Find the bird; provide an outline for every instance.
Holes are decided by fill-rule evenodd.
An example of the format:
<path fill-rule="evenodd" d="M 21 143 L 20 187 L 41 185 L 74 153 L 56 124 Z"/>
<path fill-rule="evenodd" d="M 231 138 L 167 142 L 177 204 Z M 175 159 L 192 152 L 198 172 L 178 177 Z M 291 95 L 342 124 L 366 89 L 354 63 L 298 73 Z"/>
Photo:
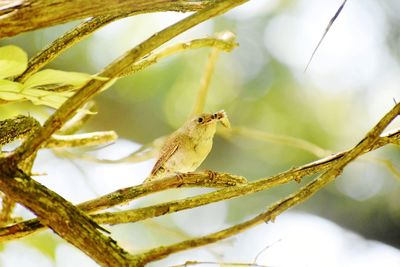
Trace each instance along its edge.
<path fill-rule="evenodd" d="M 170 135 L 167 138 L 160 150 L 157 161 L 151 171 L 150 175 L 145 179 L 144 183 L 146 183 L 161 179 L 172 175 L 195 171 L 205 159 L 211 150 L 213 142 L 213 138 L 216 131 L 217 122 L 220 122 L 225 128 L 230 128 L 230 123 L 224 109 L 215 113 L 205 113 L 192 117 L 188 120 L 178 129 Z"/>

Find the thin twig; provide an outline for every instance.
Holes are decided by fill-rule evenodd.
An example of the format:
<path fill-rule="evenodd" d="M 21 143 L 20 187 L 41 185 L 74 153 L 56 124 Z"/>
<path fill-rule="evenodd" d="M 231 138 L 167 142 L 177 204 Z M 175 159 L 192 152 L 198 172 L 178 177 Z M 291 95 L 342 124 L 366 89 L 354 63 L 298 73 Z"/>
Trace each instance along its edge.
<path fill-rule="evenodd" d="M 213 48 L 209 54 L 206 66 L 201 80 L 199 89 L 195 104 L 191 115 L 189 116 L 192 117 L 200 114 L 203 112 L 211 80 L 217 61 L 221 48 L 217 47 Z M 235 35 L 229 32 L 225 33 L 220 33 L 219 36 L 224 39 L 232 43 L 235 39 Z"/>
<path fill-rule="evenodd" d="M 49 140 L 44 145 L 45 148 L 67 148 L 71 147 L 90 146 L 94 146 L 103 144 L 113 142 L 118 138 L 117 134 L 113 131 L 104 131 L 100 132 L 94 132 L 78 134 L 70 135 L 63 135 L 53 134 Z"/>
<path fill-rule="evenodd" d="M 64 150 L 62 151 L 57 151 L 57 155 L 61 156 L 59 157 L 64 157 L 72 159 L 77 159 L 84 160 L 97 163 L 109 164 L 126 163 L 137 163 L 152 159 L 156 156 L 156 151 L 152 148 L 147 150 L 141 151 L 135 151 L 128 155 L 121 158 L 115 159 L 100 158 L 96 156 L 86 153 L 76 153 Z"/>
<path fill-rule="evenodd" d="M 220 130 L 221 135 L 229 140 L 232 135 L 242 136 L 251 139 L 260 140 L 277 144 L 280 144 L 298 148 L 309 152 L 313 154 L 318 157 L 324 157 L 333 153 L 320 147 L 308 141 L 290 136 L 283 135 L 273 134 L 258 130 L 245 127 L 234 127 L 226 130 Z"/>
<path fill-rule="evenodd" d="M 377 159 L 372 159 L 373 161 L 386 167 L 391 174 L 398 180 L 400 181 L 400 170 L 396 167 L 392 161 L 384 159 L 376 158 Z"/>
<path fill-rule="evenodd" d="M 162 59 L 186 50 L 192 49 L 196 49 L 206 47 L 214 47 L 214 49 L 222 50 L 228 52 L 238 45 L 235 42 L 233 33 L 228 32 L 226 35 L 233 36 L 232 38 L 228 38 L 222 35 L 216 37 L 210 38 L 204 38 L 192 40 L 184 43 L 178 43 L 166 48 L 159 52 L 152 54 L 148 55 L 128 69 L 123 73 L 119 77 L 131 75 L 158 62 L 158 61 Z"/>
<path fill-rule="evenodd" d="M 3 194 L 1 204 L 2 202 L 2 208 L 0 214 L 0 226 L 4 226 L 8 224 L 12 221 L 11 216 L 16 203 L 15 202 L 15 201 L 6 195 L 4 195 Z"/>
<path fill-rule="evenodd" d="M 64 135 L 74 134 L 75 133 L 82 128 L 87 121 L 95 114 L 97 113 L 97 110 L 96 105 L 94 101 L 90 101 L 86 103 L 85 103 L 83 107 L 79 110 L 76 113 L 72 118 L 65 123 L 61 129 L 57 131 L 57 134 Z"/>
<path fill-rule="evenodd" d="M 213 265 L 223 267 L 223 266 L 230 267 L 269 267 L 265 265 L 261 265 L 253 263 L 234 263 L 222 262 L 202 261 L 186 261 L 184 264 L 180 265 L 175 265 L 171 267 L 184 267 L 200 265 L 201 266 L 208 265 L 206 266 Z"/>
<path fill-rule="evenodd" d="M 276 241 L 272 244 L 266 246 L 261 250 L 258 252 L 253 261 L 253 264 L 256 264 L 258 260 L 258 259 L 263 253 L 274 245 L 281 241 L 281 239 L 280 239 Z"/>
<path fill-rule="evenodd" d="M 167 136 L 161 136 L 152 141 L 148 143 L 143 145 L 138 149 L 128 155 L 118 159 L 110 159 L 100 158 L 93 156 L 89 154 L 82 153 L 78 154 L 65 151 L 60 151 L 59 154 L 66 157 L 73 158 L 77 158 L 98 163 L 114 164 L 117 163 L 136 163 L 145 161 L 155 157 L 158 150 L 159 150 Z"/>
<path fill-rule="evenodd" d="M 193 112 L 192 112 L 191 116 L 195 116 L 201 114 L 204 110 L 207 95 L 211 80 L 219 54 L 220 54 L 220 50 L 216 48 L 213 48 L 209 54 L 208 59 L 203 76 L 200 82 L 200 86 L 196 100 L 196 101 Z"/>
<path fill-rule="evenodd" d="M 347 1 L 348 0 L 344 0 L 340 7 L 339 8 L 329 22 L 322 36 L 314 50 L 304 70 L 304 72 L 306 72 L 315 54 L 322 42 L 329 30 L 341 12 L 343 8 Z"/>

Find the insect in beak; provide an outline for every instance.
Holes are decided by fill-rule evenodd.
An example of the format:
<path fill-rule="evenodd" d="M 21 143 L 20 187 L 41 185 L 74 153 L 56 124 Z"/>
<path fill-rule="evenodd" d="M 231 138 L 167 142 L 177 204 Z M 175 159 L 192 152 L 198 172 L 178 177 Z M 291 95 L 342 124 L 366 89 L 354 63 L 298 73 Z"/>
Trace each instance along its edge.
<path fill-rule="evenodd" d="M 224 110 L 222 110 L 214 114 L 217 120 L 218 119 L 224 127 L 229 128 L 231 127 L 230 124 L 229 120 Z"/>
<path fill-rule="evenodd" d="M 231 128 L 230 123 L 227 117 L 226 116 L 222 118 L 221 117 L 220 121 L 222 125 L 226 128 Z"/>

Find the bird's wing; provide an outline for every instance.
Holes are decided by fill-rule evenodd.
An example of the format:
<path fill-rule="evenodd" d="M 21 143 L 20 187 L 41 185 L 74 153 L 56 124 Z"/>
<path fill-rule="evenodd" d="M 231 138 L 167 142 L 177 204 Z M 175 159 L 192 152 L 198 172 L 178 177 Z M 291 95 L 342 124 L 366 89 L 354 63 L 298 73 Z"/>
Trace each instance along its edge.
<path fill-rule="evenodd" d="M 152 176 L 157 174 L 163 167 L 166 161 L 167 163 L 168 159 L 170 159 L 172 155 L 176 152 L 179 146 L 178 143 L 172 143 L 174 144 L 170 144 L 169 146 L 162 149 L 159 158 L 155 164 L 151 172 L 151 174 Z"/>

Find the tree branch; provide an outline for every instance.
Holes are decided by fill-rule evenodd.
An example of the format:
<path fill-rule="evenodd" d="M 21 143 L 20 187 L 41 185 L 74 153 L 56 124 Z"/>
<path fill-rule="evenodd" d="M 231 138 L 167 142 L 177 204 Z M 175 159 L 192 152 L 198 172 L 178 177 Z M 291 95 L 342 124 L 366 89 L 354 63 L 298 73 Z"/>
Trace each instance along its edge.
<path fill-rule="evenodd" d="M 197 115 L 201 114 L 203 112 L 209 87 L 211 80 L 220 51 L 220 48 L 215 47 L 210 51 L 203 75 L 200 82 L 200 86 L 197 95 L 193 110 L 189 117 L 190 118 Z M 218 36 L 232 42 L 235 40 L 235 36 L 230 33 L 219 33 Z"/>
<path fill-rule="evenodd" d="M 248 183 L 245 178 L 225 173 L 212 173 L 212 176 L 208 173 L 193 172 L 194 173 L 181 174 L 185 177 L 183 180 L 181 176 L 174 176 L 140 185 L 122 189 L 116 191 L 92 200 L 81 203 L 77 207 L 83 211 L 90 213 L 100 210 L 127 203 L 135 199 L 154 193 L 163 191 L 168 189 L 186 187 L 200 187 L 219 188 L 238 185 Z M 0 241 L 5 241 L 20 238 L 45 228 L 38 219 L 32 219 L 4 228 L 0 228 Z"/>
<path fill-rule="evenodd" d="M 106 237 L 96 230 L 98 226 L 89 218 L 78 209 L 60 196 L 29 177 L 22 172 L 18 170 L 18 164 L 36 153 L 43 144 L 72 117 L 75 112 L 95 94 L 105 87 L 110 81 L 96 79 L 89 82 L 79 90 L 70 98 L 38 129 L 34 131 L 12 155 L 0 159 L 0 190 L 7 194 L 12 199 L 22 204 L 36 214 L 43 224 L 53 229 L 56 233 L 91 257 L 102 266 L 143 266 L 137 258 L 131 260 L 129 255 L 116 245 L 115 241 Z M 219 0 L 194 14 L 157 33 L 128 52 L 105 68 L 99 75 L 112 79 L 153 50 L 174 37 L 196 25 L 215 16 L 219 15 L 238 5 L 247 1 Z M 41 0 L 34 2 L 21 2 L 31 7 L 39 7 L 49 13 L 53 13 L 40 6 L 48 2 Z M 136 1 L 132 6 L 153 5 L 155 1 Z M 105 6 L 110 6 L 109 1 L 96 2 L 103 11 Z M 0 19 L 5 20 L 13 16 L 12 12 L 4 16 L 5 9 L 0 11 L 3 15 Z M 53 2 L 56 14 L 64 14 L 58 12 L 60 1 Z M 84 11 L 87 3 L 81 1 L 77 6 Z M 27 21 L 21 13 L 18 20 Z M 41 17 L 31 12 L 28 17 Z M 76 0 L 68 3 L 76 4 Z M 124 2 L 118 1 L 118 3 L 128 3 Z M 0 27 L 4 29 L 8 27 Z"/>
<path fill-rule="evenodd" d="M 218 35 L 217 37 L 205 38 L 197 39 L 182 43 L 175 44 L 157 53 L 148 55 L 144 59 L 137 63 L 132 66 L 122 74 L 121 73 L 120 77 L 131 75 L 151 65 L 156 63 L 160 60 L 164 58 L 185 50 L 202 48 L 205 47 L 213 47 L 213 49 L 222 50 L 229 52 L 238 45 L 235 41 L 235 35 L 229 32 L 225 32 L 226 35 Z"/>
<path fill-rule="evenodd" d="M 217 180 L 210 180 L 210 187 L 218 187 L 215 183 L 221 182 L 222 186 L 237 185 L 236 187 L 229 188 L 183 200 L 170 202 L 139 209 L 132 210 L 119 213 L 103 213 L 94 215 L 96 223 L 115 224 L 140 221 L 145 219 L 200 206 L 223 200 L 246 195 L 271 188 L 271 187 L 287 183 L 295 180 L 299 180 L 306 176 L 315 174 L 329 169 L 344 156 L 347 151 L 344 151 L 284 172 L 274 176 L 261 179 L 247 184 L 240 181 L 241 177 L 238 177 L 238 184 L 233 183 L 235 180 L 227 180 L 228 182 L 224 184 L 222 176 L 216 176 Z M 208 174 L 194 173 L 189 175 L 183 180 L 176 176 L 170 177 L 159 181 L 118 190 L 101 197 L 79 204 L 77 207 L 89 213 L 127 203 L 137 198 L 153 193 L 172 188 L 187 187 L 195 186 L 202 187 L 208 187 L 207 183 L 209 178 Z M 20 238 L 36 232 L 44 228 L 37 219 L 33 219 L 0 229 L 0 242 Z M 397 129 L 378 138 L 374 144 L 362 152 L 365 153 L 377 149 L 388 144 L 398 144 L 400 141 L 400 129 Z M 225 179 L 230 178 L 227 175 Z M 231 177 L 235 179 L 235 175 Z"/>
<path fill-rule="evenodd" d="M 221 129 L 220 132 L 222 136 L 229 139 L 233 135 L 242 136 L 251 139 L 285 145 L 301 149 L 311 153 L 318 157 L 324 157 L 332 153 L 331 152 L 320 147 L 306 140 L 289 136 L 277 134 L 274 134 L 258 130 L 245 127 L 234 127 L 231 129 Z"/>
<path fill-rule="evenodd" d="M 116 245 L 116 242 L 97 231 L 98 226 L 89 218 L 65 199 L 40 184 L 21 172 L 12 172 L 5 170 L 4 161 L 1 167 L 0 187 L 2 191 L 15 201 L 20 203 L 32 211 L 40 218 L 42 223 L 52 229 L 67 241 L 76 246 L 100 264 L 104 266 L 128 266 L 130 261 L 129 255 Z"/>
<path fill-rule="evenodd" d="M 22 0 L 10 5 L 0 4 L 0 38 L 9 37 L 16 35 L 20 33 L 64 23 L 75 20 L 100 16 L 108 16 L 112 14 L 111 16 L 118 16 L 122 13 L 126 16 L 131 13 L 141 13 L 161 11 L 176 11 L 183 12 L 200 10 L 216 1 L 200 1 L 180 0 L 176 1 L 166 0 L 128 0 L 124 1 L 112 0 L 102 0 L 96 1 L 82 0 L 55 0 L 51 1 L 43 0 L 30 1 L 26 0 Z"/>
<path fill-rule="evenodd" d="M 315 174 L 327 170 L 331 168 L 349 152 L 345 151 L 305 165 L 284 172 L 274 176 L 265 178 L 246 184 L 234 187 L 225 188 L 217 191 L 176 201 L 172 201 L 151 206 L 132 210 L 116 212 L 109 212 L 93 215 L 94 220 L 101 224 L 116 224 L 140 221 L 143 220 L 201 206 L 216 202 L 250 194 L 271 188 L 271 187 L 287 183 L 294 180 L 298 181 L 306 176 Z M 378 138 L 375 144 L 367 148 L 361 153 L 366 153 L 372 150 L 389 143 L 392 139 L 394 143 L 400 140 L 400 130 L 395 133 Z"/>
<path fill-rule="evenodd" d="M 65 148 L 83 146 L 93 146 L 113 142 L 118 138 L 117 134 L 113 131 L 104 131 L 100 132 L 94 132 L 78 134 L 70 135 L 63 135 L 53 134 L 51 138 L 44 145 L 45 148 Z"/>
<path fill-rule="evenodd" d="M 2 204 L 0 215 L 0 226 L 4 226 L 8 224 L 12 221 L 12 213 L 16 203 L 15 202 L 14 200 L 10 198 L 7 195 L 3 195 L 5 196 L 2 196 L 2 201 L 1 206 Z"/>
<path fill-rule="evenodd" d="M 17 139 L 20 139 L 29 135 L 37 129 L 41 127 L 38 121 L 32 117 L 28 116 L 19 115 L 17 117 L 0 121 L 0 146 L 7 144 Z"/>
<path fill-rule="evenodd" d="M 117 134 L 113 131 L 104 131 L 102 132 L 95 132 L 70 135 L 72 134 L 66 135 L 53 134 L 49 140 L 45 142 L 43 147 L 48 148 L 59 148 L 83 146 L 92 146 L 114 141 L 118 138 Z M 41 127 L 40 123 L 34 118 L 29 116 L 19 115 L 17 117 L 0 121 L 0 146 L 7 144 L 17 139 L 22 139 L 28 136 L 37 129 Z"/>
<path fill-rule="evenodd" d="M 176 10 L 181 12 L 194 11 L 205 7 L 209 1 L 196 2 L 196 3 L 184 0 L 184 1 L 173 2 L 169 1 L 162 1 L 158 4 L 145 6 L 145 9 L 139 10 L 131 10 L 132 6 L 127 6 L 129 7 L 128 11 L 122 9 L 123 11 L 113 15 L 106 15 L 94 17 L 88 20 L 83 22 L 57 39 L 35 56 L 29 60 L 27 69 L 18 77 L 14 80 L 21 82 L 25 81 L 30 76 L 57 57 L 63 52 L 75 44 L 87 37 L 95 31 L 108 24 L 119 19 L 135 15 L 160 11 Z"/>
<path fill-rule="evenodd" d="M 249 0 L 220 0 L 213 4 L 155 34 L 107 66 L 98 76 L 107 77 L 111 79 L 117 77 L 136 62 L 156 48 L 183 32 L 204 21 L 221 14 Z M 42 128 L 38 130 L 19 147 L 10 160 L 11 161 L 18 161 L 23 159 L 37 151 L 42 144 L 69 119 L 71 118 L 75 111 L 81 107 L 86 102 L 108 84 L 111 81 L 97 80 L 90 80 L 84 87 L 79 90 L 60 107 L 45 123 Z"/>
<path fill-rule="evenodd" d="M 277 216 L 288 209 L 305 201 L 321 189 L 328 183 L 334 180 L 342 171 L 344 167 L 366 151 L 372 149 L 382 132 L 395 117 L 400 114 L 400 102 L 381 119 L 375 127 L 369 131 L 362 141 L 352 149 L 344 153 L 342 157 L 333 164 L 325 173 L 302 188 L 297 192 L 271 206 L 268 210 L 245 222 L 205 236 L 188 240 L 167 246 L 162 246 L 134 256 L 140 259 L 140 261 L 146 263 L 161 259 L 171 254 L 216 242 L 229 237 L 235 235 L 263 222 L 273 221 Z"/>

